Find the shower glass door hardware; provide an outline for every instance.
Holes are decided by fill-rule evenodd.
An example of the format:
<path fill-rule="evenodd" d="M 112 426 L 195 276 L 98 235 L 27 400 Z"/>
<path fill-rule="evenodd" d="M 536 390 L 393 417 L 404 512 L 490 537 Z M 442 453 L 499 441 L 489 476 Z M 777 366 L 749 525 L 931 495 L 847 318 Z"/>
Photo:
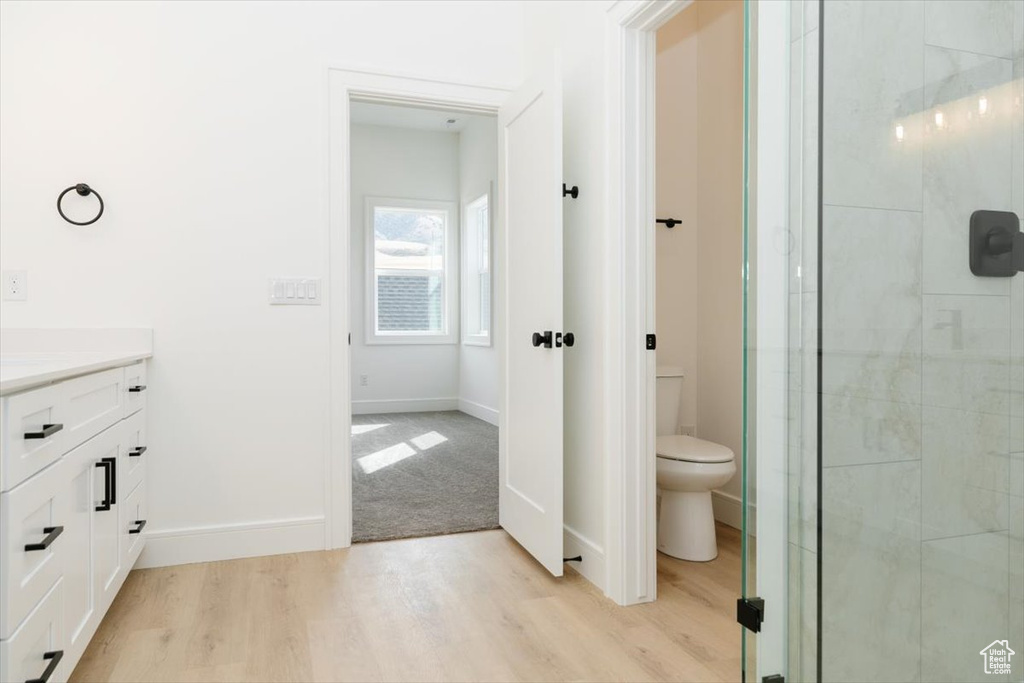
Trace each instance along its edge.
<path fill-rule="evenodd" d="M 1019 217 L 1011 211 L 976 211 L 971 215 L 969 237 L 970 253 L 969 257 L 971 271 L 974 275 L 982 277 L 1012 277 L 1018 272 L 1024 271 L 1024 234 L 1020 229 Z"/>

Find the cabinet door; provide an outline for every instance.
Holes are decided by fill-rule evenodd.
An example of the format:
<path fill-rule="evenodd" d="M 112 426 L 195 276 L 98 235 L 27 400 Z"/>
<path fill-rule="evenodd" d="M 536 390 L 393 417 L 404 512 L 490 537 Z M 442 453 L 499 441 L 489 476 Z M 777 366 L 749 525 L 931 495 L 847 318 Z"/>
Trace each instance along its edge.
<path fill-rule="evenodd" d="M 146 361 L 142 361 L 133 365 L 124 368 L 124 384 L 127 397 L 125 401 L 125 417 L 145 407 L 147 394 L 147 368 Z"/>
<path fill-rule="evenodd" d="M 118 464 L 123 446 L 122 429 L 109 429 L 96 437 L 93 458 L 95 471 L 93 475 L 92 498 L 94 504 L 92 557 L 94 565 L 94 589 L 96 597 L 96 608 L 102 613 L 110 605 L 120 585 L 121 562 L 119 510 Z"/>
<path fill-rule="evenodd" d="M 0 641 L 0 681 L 22 681 L 45 680 L 55 683 L 66 680 L 66 664 L 64 660 L 65 651 L 62 625 L 61 596 L 62 580 L 55 584 L 9 639 Z"/>
<path fill-rule="evenodd" d="M 67 454 L 64 459 L 66 476 L 64 484 L 66 506 L 68 511 L 63 540 L 65 544 L 64 565 L 64 622 L 69 660 L 75 661 L 86 645 L 99 622 L 101 613 L 97 611 L 95 587 L 96 583 L 92 551 L 95 540 L 95 517 L 108 513 L 96 512 L 98 500 L 95 493 L 104 487 L 104 470 L 97 467 L 105 445 L 101 439 L 93 439 Z"/>
<path fill-rule="evenodd" d="M 144 532 L 147 521 L 146 504 L 146 483 L 144 478 L 125 499 L 120 506 L 120 513 L 123 537 L 121 543 L 123 556 L 121 565 L 129 572 L 142 550 L 145 538 Z"/>
<path fill-rule="evenodd" d="M 124 420 L 120 427 L 123 431 L 123 439 L 122 460 L 119 464 L 119 488 L 126 493 L 133 491 L 141 481 L 144 475 L 146 461 L 151 457 L 151 453 L 148 449 L 146 429 L 146 410 L 140 410 Z"/>
<path fill-rule="evenodd" d="M 65 438 L 65 447 L 70 448 L 78 445 L 118 422 L 123 417 L 124 403 L 124 373 L 121 368 L 109 370 L 87 375 L 66 381 L 62 383 L 68 423 Z"/>
<path fill-rule="evenodd" d="M 65 450 L 65 440 L 69 425 L 63 386 L 58 384 L 16 394 L 0 399 L 0 484 L 0 490 L 10 490 L 32 475 L 58 459 Z"/>
<path fill-rule="evenodd" d="M 67 502 L 61 485 L 64 477 L 63 462 L 58 461 L 10 491 L 0 494 L 0 577 L 4 578 L 0 584 L 0 639 L 9 638 L 12 633 L 60 577 L 67 548 Z"/>

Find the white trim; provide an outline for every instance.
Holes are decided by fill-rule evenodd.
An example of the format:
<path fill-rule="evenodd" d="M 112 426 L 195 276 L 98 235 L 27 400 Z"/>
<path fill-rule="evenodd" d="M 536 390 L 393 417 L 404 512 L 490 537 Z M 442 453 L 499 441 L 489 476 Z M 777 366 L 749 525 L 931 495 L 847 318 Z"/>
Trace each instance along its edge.
<path fill-rule="evenodd" d="M 582 561 L 567 563 L 567 566 L 572 568 L 582 575 L 601 590 L 607 593 L 606 582 L 606 573 L 607 569 L 604 549 L 568 525 L 564 525 L 563 550 L 565 557 L 582 556 Z"/>
<path fill-rule="evenodd" d="M 375 414 L 421 412 L 453 411 L 459 409 L 459 398 L 442 398 L 407 399 L 389 400 L 358 400 L 352 401 L 352 414 Z"/>
<path fill-rule="evenodd" d="M 497 409 L 485 406 L 462 398 L 458 398 L 458 410 L 471 416 L 485 421 L 493 425 L 498 426 L 499 422 L 499 412 Z"/>
<path fill-rule="evenodd" d="M 720 490 L 711 491 L 714 518 L 720 522 L 736 529 L 742 529 L 742 500 L 736 496 Z M 752 504 L 747 507 L 751 529 L 755 528 L 754 521 L 756 517 L 756 507 Z M 756 535 L 751 532 L 751 536 Z"/>
<path fill-rule="evenodd" d="M 461 208 L 460 270 L 461 294 L 461 310 L 462 344 L 469 346 L 492 347 L 492 331 L 494 324 L 494 309 L 495 305 L 494 286 L 494 215 L 495 211 L 493 182 L 488 181 L 485 186 L 469 194 L 469 198 L 462 201 Z M 487 255 L 490 279 L 489 295 L 490 299 L 488 308 L 487 333 L 468 333 L 465 322 L 468 318 L 469 298 L 467 291 L 471 281 L 469 275 L 469 256 L 466 247 L 469 242 L 466 232 L 469 224 L 467 217 L 470 207 L 486 197 L 487 204 Z"/>
<path fill-rule="evenodd" d="M 249 522 L 221 525 L 145 531 L 146 544 L 135 567 L 142 568 L 166 566 L 319 550 L 323 549 L 325 518 L 318 516 Z"/>
<path fill-rule="evenodd" d="M 655 31 L 690 4 L 693 0 L 617 0 L 608 7 L 606 81 L 609 149 L 608 155 L 606 252 L 608 265 L 606 394 L 608 462 L 606 477 L 607 595 L 623 606 L 656 599 L 657 571 L 656 558 L 655 357 L 641 346 L 645 334 L 654 332 L 654 85 Z"/>
<path fill-rule="evenodd" d="M 457 203 L 449 201 L 375 196 L 364 196 L 364 343 L 369 346 L 376 345 L 396 345 L 457 344 L 459 336 L 459 277 L 460 229 Z M 411 331 L 381 333 L 377 331 L 377 300 L 376 276 L 378 271 L 375 260 L 375 210 L 382 207 L 404 210 L 416 210 L 445 214 L 443 269 L 431 271 L 408 271 L 409 275 L 426 276 L 441 273 L 444 296 L 444 313 L 443 328 L 440 333 L 426 333 Z"/>
<path fill-rule="evenodd" d="M 350 356 L 348 343 L 350 306 L 349 248 L 351 213 L 350 201 L 351 173 L 349 162 L 350 138 L 349 106 L 352 100 L 432 107 L 494 116 L 511 91 L 507 88 L 484 85 L 470 85 L 417 77 L 406 74 L 388 74 L 357 68 L 332 68 L 327 71 L 328 181 L 329 200 L 328 231 L 328 285 L 330 396 L 324 467 L 324 491 L 327 511 L 323 546 L 329 549 L 351 546 L 351 413 Z"/>

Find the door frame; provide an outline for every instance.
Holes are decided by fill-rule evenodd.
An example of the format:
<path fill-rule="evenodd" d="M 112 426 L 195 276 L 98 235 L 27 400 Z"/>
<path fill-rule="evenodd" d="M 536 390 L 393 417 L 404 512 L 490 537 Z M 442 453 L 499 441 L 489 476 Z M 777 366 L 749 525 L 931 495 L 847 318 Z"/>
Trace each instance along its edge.
<path fill-rule="evenodd" d="M 405 74 L 387 73 L 355 68 L 329 68 L 327 73 L 328 187 L 328 274 L 327 303 L 329 322 L 329 408 L 324 453 L 325 549 L 345 548 L 351 545 L 352 529 L 351 425 L 351 364 L 348 338 L 350 323 L 350 250 L 351 230 L 350 104 L 353 100 L 497 116 L 499 108 L 513 91 L 503 86 L 475 85 L 422 78 Z M 500 382 L 505 383 L 504 330 L 494 330 L 494 343 L 498 348 Z M 503 310 L 503 287 L 500 282 L 495 288 L 496 311 Z M 499 415 L 505 415 L 504 391 L 499 393 Z M 505 235 L 498 226 L 499 216 L 495 215 L 492 228 L 495 235 Z M 495 281 L 505 278 L 502 272 Z"/>
<path fill-rule="evenodd" d="M 607 320 L 606 413 L 605 437 L 608 449 L 606 481 L 606 594 L 622 606 L 656 600 L 657 572 L 656 525 L 656 473 L 655 448 L 655 356 L 642 346 L 646 335 L 655 332 L 655 86 L 656 30 L 692 4 L 693 0 L 616 0 L 607 8 L 607 55 L 606 74 L 608 150 L 607 234 L 608 274 Z"/>

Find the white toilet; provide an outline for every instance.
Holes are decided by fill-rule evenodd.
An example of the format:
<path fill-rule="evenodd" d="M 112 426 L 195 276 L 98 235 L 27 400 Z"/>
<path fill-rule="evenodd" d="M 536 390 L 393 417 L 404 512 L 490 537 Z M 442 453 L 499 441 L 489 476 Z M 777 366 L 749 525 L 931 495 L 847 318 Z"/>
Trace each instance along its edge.
<path fill-rule="evenodd" d="M 667 555 L 689 561 L 711 561 L 718 555 L 711 495 L 711 491 L 727 483 L 737 471 L 732 450 L 722 445 L 689 436 L 677 435 L 683 376 L 681 368 L 659 367 L 657 371 L 657 456 L 656 477 L 660 498 L 657 549 Z"/>

